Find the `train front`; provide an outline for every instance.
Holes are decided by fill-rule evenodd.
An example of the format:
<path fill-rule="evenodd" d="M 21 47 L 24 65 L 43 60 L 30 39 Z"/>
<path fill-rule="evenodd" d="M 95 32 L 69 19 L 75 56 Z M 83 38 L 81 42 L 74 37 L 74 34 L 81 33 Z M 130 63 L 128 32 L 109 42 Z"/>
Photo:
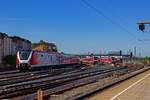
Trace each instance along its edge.
<path fill-rule="evenodd" d="M 26 70 L 30 69 L 30 61 L 32 53 L 32 51 L 27 51 L 21 50 L 23 51 L 18 51 L 16 57 L 17 55 L 16 60 L 16 68 L 20 70 Z"/>

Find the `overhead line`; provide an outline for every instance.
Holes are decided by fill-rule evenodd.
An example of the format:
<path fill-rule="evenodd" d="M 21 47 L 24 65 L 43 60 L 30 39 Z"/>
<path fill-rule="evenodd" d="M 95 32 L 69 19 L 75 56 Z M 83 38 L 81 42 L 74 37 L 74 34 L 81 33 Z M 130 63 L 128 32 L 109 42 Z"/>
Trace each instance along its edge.
<path fill-rule="evenodd" d="M 81 0 L 85 5 L 92 9 L 97 13 L 102 16 L 106 19 L 111 23 L 118 27 L 120 27 L 120 29 L 121 29 L 134 37 L 136 36 L 131 32 L 125 28 L 120 24 L 112 20 L 102 12 L 98 9 L 89 3 L 85 0 Z"/>

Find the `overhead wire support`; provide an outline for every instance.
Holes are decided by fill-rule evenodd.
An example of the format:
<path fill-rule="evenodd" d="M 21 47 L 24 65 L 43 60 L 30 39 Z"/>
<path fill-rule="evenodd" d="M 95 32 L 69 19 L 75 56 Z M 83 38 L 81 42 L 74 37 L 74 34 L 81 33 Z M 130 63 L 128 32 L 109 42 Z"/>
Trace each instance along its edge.
<path fill-rule="evenodd" d="M 150 24 L 150 21 L 140 21 L 142 22 L 138 22 L 137 24 Z"/>
<path fill-rule="evenodd" d="M 139 30 L 143 31 L 142 32 L 150 35 L 150 32 L 146 31 L 145 30 L 145 24 L 150 24 L 150 21 L 141 21 L 137 23 L 139 26 Z M 150 41 L 150 39 L 140 39 L 138 40 L 142 42 L 146 41 Z"/>

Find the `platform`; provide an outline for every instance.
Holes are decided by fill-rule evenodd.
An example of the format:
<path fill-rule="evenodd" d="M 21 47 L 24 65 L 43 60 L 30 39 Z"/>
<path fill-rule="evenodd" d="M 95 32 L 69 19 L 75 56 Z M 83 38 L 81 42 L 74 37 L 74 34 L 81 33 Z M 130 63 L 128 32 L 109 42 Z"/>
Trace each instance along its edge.
<path fill-rule="evenodd" d="M 103 90 L 88 98 L 85 99 L 90 100 L 150 100 L 150 70 L 147 71 L 138 75 L 127 80 L 113 86 L 109 88 Z"/>

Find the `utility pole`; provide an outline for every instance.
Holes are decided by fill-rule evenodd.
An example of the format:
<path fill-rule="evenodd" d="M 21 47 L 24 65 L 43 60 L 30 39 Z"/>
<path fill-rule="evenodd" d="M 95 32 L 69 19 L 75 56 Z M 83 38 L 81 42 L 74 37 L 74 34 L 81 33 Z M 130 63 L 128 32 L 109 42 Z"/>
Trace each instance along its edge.
<path fill-rule="evenodd" d="M 141 52 L 139 52 L 139 57 L 141 57 Z"/>
<path fill-rule="evenodd" d="M 136 45 L 134 48 L 134 55 L 136 58 Z"/>

